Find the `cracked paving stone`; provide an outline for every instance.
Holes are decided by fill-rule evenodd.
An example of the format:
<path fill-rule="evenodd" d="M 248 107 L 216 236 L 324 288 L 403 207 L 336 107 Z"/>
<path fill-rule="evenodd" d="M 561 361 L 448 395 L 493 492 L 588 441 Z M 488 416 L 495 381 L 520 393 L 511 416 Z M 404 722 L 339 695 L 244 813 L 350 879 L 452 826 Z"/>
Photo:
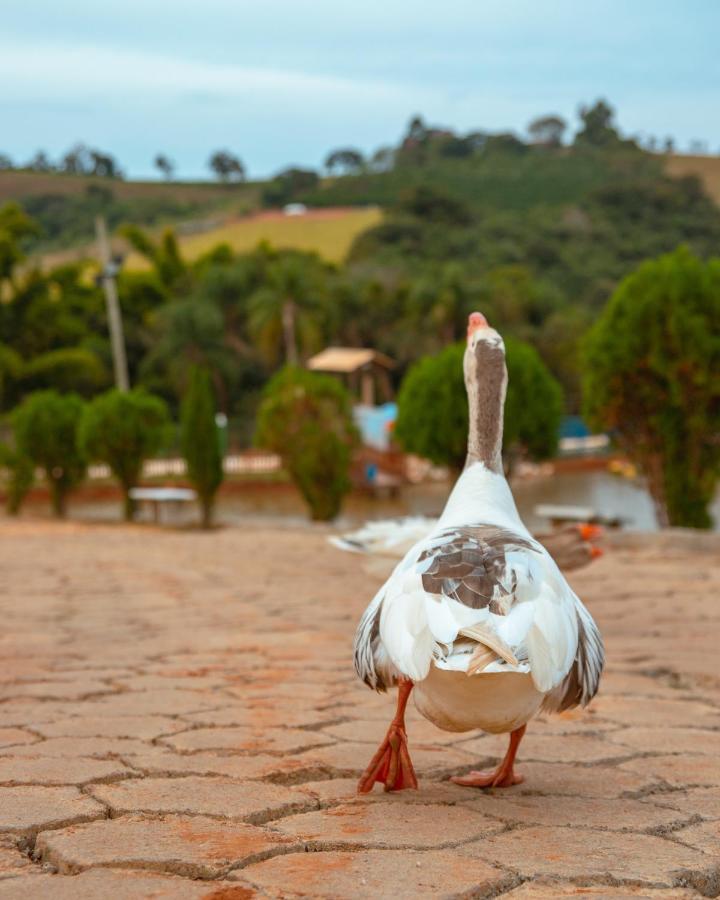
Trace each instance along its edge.
<path fill-rule="evenodd" d="M 704 728 L 720 727 L 720 710 L 706 704 L 693 701 L 622 697 L 614 696 L 598 696 L 593 702 L 593 706 L 598 716 L 617 722 L 633 726 L 652 726 L 668 728 L 686 726 Z"/>
<path fill-rule="evenodd" d="M 473 809 L 512 824 L 517 823 L 556 826 L 577 826 L 598 827 L 614 831 L 642 830 L 670 825 L 679 821 L 687 820 L 688 816 L 674 809 L 663 808 L 647 801 L 620 799 L 606 799 L 568 796 L 560 797 L 510 796 L 498 790 L 493 796 L 480 795 L 474 799 L 463 801 Z"/>
<path fill-rule="evenodd" d="M 711 821 L 700 824 L 690 826 L 675 833 L 676 838 L 710 855 L 716 863 L 720 860 L 720 821 Z M 720 892 L 720 877 L 717 885 Z"/>
<path fill-rule="evenodd" d="M 48 757 L 0 757 L 0 785 L 16 784 L 55 785 L 80 785 L 95 781 L 117 779 L 133 774 L 131 770 L 116 761 L 89 759 L 64 759 Z"/>
<path fill-rule="evenodd" d="M 712 787 L 710 788 L 697 788 L 682 792 L 673 792 L 658 796 L 658 801 L 665 805 L 686 813 L 690 815 L 698 815 L 706 819 L 720 819 L 720 787 Z"/>
<path fill-rule="evenodd" d="M 35 786 L 24 786 L 4 787 L 0 789 L 2 802 L 0 806 L 0 832 L 31 833 L 43 828 L 54 828 L 78 822 L 86 822 L 106 816 L 105 809 L 98 802 L 84 795 L 75 787 L 47 787 Z"/>
<path fill-rule="evenodd" d="M 690 900 L 699 896 L 691 889 L 676 888 L 651 888 L 626 885 L 587 885 L 579 888 L 576 884 L 561 883 L 555 879 L 534 879 L 502 895 L 503 900 L 560 900 L 565 897 L 580 898 L 588 898 L 588 900 L 623 900 L 623 898 L 635 898 L 639 900 Z"/>
<path fill-rule="evenodd" d="M 330 851 L 320 853 L 283 855 L 251 866 L 241 871 L 241 877 L 274 897 L 290 898 L 311 897 L 326 900 L 356 900 L 360 898 L 428 898 L 487 895 L 508 884 L 507 874 L 481 861 L 458 857 L 453 850 L 433 850 L 420 853 L 407 850 L 365 850 L 356 852 Z"/>
<path fill-rule="evenodd" d="M 668 756 L 648 757 L 629 761 L 622 764 L 622 769 L 637 772 L 643 772 L 664 780 L 674 786 L 681 786 L 701 785 L 710 786 L 720 784 L 720 757 L 677 755 L 666 755 Z"/>
<path fill-rule="evenodd" d="M 281 819 L 271 824 L 272 828 L 287 836 L 321 845 L 323 849 L 340 849 L 355 845 L 369 849 L 388 848 L 433 848 L 494 834 L 504 827 L 499 821 L 490 821 L 464 807 L 405 801 L 401 793 L 397 798 L 389 794 L 387 803 L 355 802 Z"/>
<path fill-rule="evenodd" d="M 0 754 L 0 759 L 26 757 L 89 758 L 130 755 L 144 753 L 152 749 L 150 745 L 134 739 L 111 738 L 69 738 L 52 738 L 33 744 L 4 749 Z"/>
<path fill-rule="evenodd" d="M 40 739 L 36 735 L 24 730 L 16 728 L 0 728 L 0 748 L 11 747 L 24 744 L 31 744 L 36 742 Z"/>
<path fill-rule="evenodd" d="M 171 778 L 144 778 L 120 783 L 94 786 L 91 790 L 92 795 L 108 805 L 114 813 L 143 812 L 208 815 L 257 823 L 316 807 L 309 795 L 289 788 L 257 781 L 236 781 L 225 778 L 188 776 Z"/>
<path fill-rule="evenodd" d="M 51 701 L 30 700 L 26 698 L 21 700 L 9 700 L 0 704 L 0 728 L 13 727 L 28 727 L 34 729 L 36 725 L 51 722 L 71 714 L 76 707 L 69 707 L 66 703 Z"/>
<path fill-rule="evenodd" d="M 17 876 L 32 868 L 32 864 L 28 856 L 20 851 L 17 847 L 17 839 L 9 835 L 0 835 L 0 885 L 4 879 Z"/>
<path fill-rule="evenodd" d="M 541 875 L 578 879 L 591 877 L 642 882 L 655 886 L 672 887 L 675 883 L 675 872 L 687 868 L 701 869 L 710 865 L 711 859 L 697 850 L 655 836 L 625 833 L 621 834 L 584 828 L 531 827 L 524 829 L 517 829 L 458 849 L 458 853 L 503 865 L 528 878 Z"/>
<path fill-rule="evenodd" d="M 643 751 L 660 747 L 664 753 L 680 753 L 708 755 L 720 755 L 720 731 L 709 731 L 696 728 L 629 728 L 608 737 L 611 742 Z"/>
<path fill-rule="evenodd" d="M 332 739 L 316 732 L 288 728 L 284 729 L 277 728 L 257 729 L 245 727 L 235 728 L 200 728 L 188 731 L 163 739 L 162 744 L 182 751 L 205 750 L 231 750 L 260 753 L 269 751 L 274 752 L 293 753 L 308 747 L 320 746 L 332 743 Z"/>
<path fill-rule="evenodd" d="M 132 715 L 162 715 L 173 716 L 205 710 L 219 705 L 218 696 L 212 693 L 198 691 L 165 689 L 161 690 L 120 693 L 90 701 L 86 705 L 85 714 L 92 717 Z"/>
<path fill-rule="evenodd" d="M 336 778 L 327 780 L 305 782 L 297 785 L 297 789 L 317 798 L 322 805 L 353 802 L 366 803 L 435 804 L 439 803 L 453 805 L 467 799 L 467 789 L 456 785 L 448 781 L 440 782 L 426 782 L 420 791 L 409 790 L 396 794 L 389 794 L 379 790 L 361 796 L 357 792 L 358 778 Z"/>
<path fill-rule="evenodd" d="M 199 816 L 195 817 L 170 816 L 154 819 L 133 816 L 125 818 L 112 819 L 39 834 L 36 845 L 36 853 L 41 860 L 55 865 L 61 874 L 73 874 L 84 869 L 97 867 L 146 869 L 193 878 L 215 878 L 228 872 L 231 868 L 257 861 L 271 854 L 288 850 L 294 843 L 285 836 L 258 826 L 217 820 Z"/>
<path fill-rule="evenodd" d="M 524 760 L 535 761 L 570 763 L 584 763 L 626 757 L 633 752 L 607 742 L 603 736 L 591 734 L 539 735 L 532 733 L 533 723 L 531 722 L 518 753 L 518 768 L 521 772 Z M 477 758 L 502 758 L 506 752 L 508 740 L 507 735 L 489 735 L 477 740 L 469 740 L 457 746 L 465 752 L 475 754 Z"/>
<path fill-rule="evenodd" d="M 24 698 L 32 697 L 40 699 L 80 700 L 88 696 L 105 693 L 111 693 L 114 689 L 106 683 L 98 681 L 87 681 L 83 680 L 70 682 L 57 680 L 58 681 L 37 682 L 18 684 L 6 687 L 4 692 L 7 697 Z"/>
<path fill-rule="evenodd" d="M 186 727 L 183 723 L 168 717 L 154 716 L 104 716 L 98 717 L 73 717 L 38 726 L 37 731 L 47 737 L 92 737 L 142 739 L 152 739 L 178 731 Z"/>
<path fill-rule="evenodd" d="M 586 797 L 617 797 L 627 792 L 632 793 L 644 790 L 657 783 L 659 779 L 645 774 L 623 771 L 618 766 L 594 765 L 590 767 L 578 765 L 524 761 L 518 763 L 518 771 L 524 775 L 525 781 L 510 789 L 498 789 L 498 793 L 508 792 L 509 797 L 527 793 L 553 796 L 578 795 Z"/>
<path fill-rule="evenodd" d="M 248 727 L 254 729 L 264 729 L 282 727 L 303 727 L 321 725 L 330 722 L 338 717 L 331 714 L 295 707 L 284 707 L 273 704 L 254 706 L 238 702 L 235 706 L 193 714 L 185 714 L 182 719 L 189 723 L 217 728 L 234 727 Z"/>
<path fill-rule="evenodd" d="M 381 719 L 361 719 L 325 727 L 322 732 L 338 740 L 369 744 L 374 745 L 371 754 L 384 738 L 392 715 L 392 710 L 388 706 L 387 715 Z M 407 721 L 407 732 L 412 747 L 442 744 L 452 744 L 462 740 L 468 736 L 460 733 L 444 732 L 425 720 Z"/>
<path fill-rule="evenodd" d="M 295 760 L 309 767 L 314 766 L 348 774 L 360 774 L 364 771 L 375 751 L 373 747 L 364 743 L 342 742 L 335 745 L 308 750 L 295 756 Z M 432 772 L 444 771 L 449 772 L 462 768 L 466 769 L 476 761 L 476 757 L 455 747 L 439 747 L 419 746 L 409 742 L 410 753 L 418 779 Z"/>
<path fill-rule="evenodd" d="M 223 755 L 206 752 L 199 752 L 188 754 L 173 753 L 165 748 L 147 747 L 145 751 L 127 757 L 127 763 L 135 769 L 150 775 L 219 775 L 239 779 L 259 779 L 278 774 L 290 775 L 294 771 L 302 769 L 302 765 L 287 757 L 276 757 L 263 754 L 249 756 L 235 754 Z"/>
<path fill-rule="evenodd" d="M 154 900 L 250 900 L 260 897 L 248 886 L 228 881 L 198 882 L 175 876 L 107 869 L 86 870 L 71 878 L 56 875 L 36 873 L 26 877 L 0 880 L 0 900 L 27 900 L 31 898 L 46 898 L 50 900 L 140 900 L 145 897 Z"/>

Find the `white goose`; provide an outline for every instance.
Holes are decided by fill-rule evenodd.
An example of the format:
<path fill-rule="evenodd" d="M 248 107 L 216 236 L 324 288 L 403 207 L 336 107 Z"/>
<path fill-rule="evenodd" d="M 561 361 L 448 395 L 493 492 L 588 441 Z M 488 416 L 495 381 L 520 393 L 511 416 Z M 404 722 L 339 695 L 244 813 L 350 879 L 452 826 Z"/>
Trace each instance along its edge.
<path fill-rule="evenodd" d="M 398 708 L 385 738 L 359 782 L 358 791 L 369 792 L 377 780 L 389 791 L 418 786 L 407 747 L 404 714 L 411 691 L 421 714 L 444 730 L 459 732 L 478 729 L 493 733 L 511 732 L 508 752 L 496 770 L 452 778 L 458 784 L 481 787 L 514 785 L 523 779 L 514 769 L 514 760 L 527 723 L 539 710 L 558 711 L 587 704 L 596 693 L 604 661 L 603 642 L 592 618 L 543 546 L 532 537 L 520 519 L 502 468 L 503 411 L 507 381 L 503 340 L 480 313 L 470 315 L 464 365 L 470 420 L 466 466 L 433 530 L 410 549 L 365 611 L 356 633 L 354 655 L 356 673 L 371 688 L 381 691 L 398 684 Z"/>

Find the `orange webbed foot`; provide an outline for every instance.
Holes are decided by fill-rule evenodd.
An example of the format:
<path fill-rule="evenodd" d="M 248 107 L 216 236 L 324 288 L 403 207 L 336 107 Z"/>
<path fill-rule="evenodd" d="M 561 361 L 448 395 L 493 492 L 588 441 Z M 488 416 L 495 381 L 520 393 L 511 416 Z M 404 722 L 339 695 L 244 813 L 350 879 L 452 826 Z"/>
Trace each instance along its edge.
<path fill-rule="evenodd" d="M 366 793 L 371 791 L 376 781 L 383 784 L 385 791 L 396 791 L 409 788 L 417 789 L 418 785 L 409 753 L 406 734 L 403 728 L 398 725 L 392 724 L 388 730 L 387 734 L 361 778 L 358 784 L 358 793 Z"/>

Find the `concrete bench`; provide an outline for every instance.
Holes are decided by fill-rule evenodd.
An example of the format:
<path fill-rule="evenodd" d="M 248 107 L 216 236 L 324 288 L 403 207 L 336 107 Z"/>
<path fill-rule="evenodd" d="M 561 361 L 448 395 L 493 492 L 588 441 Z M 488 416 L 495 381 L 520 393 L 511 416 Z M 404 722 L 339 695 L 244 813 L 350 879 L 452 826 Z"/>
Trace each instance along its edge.
<path fill-rule="evenodd" d="M 147 504 L 152 507 L 154 522 L 161 523 L 161 508 L 166 507 L 174 507 L 197 500 L 197 494 L 193 489 L 170 487 L 139 487 L 129 490 L 130 497 L 134 502 Z"/>

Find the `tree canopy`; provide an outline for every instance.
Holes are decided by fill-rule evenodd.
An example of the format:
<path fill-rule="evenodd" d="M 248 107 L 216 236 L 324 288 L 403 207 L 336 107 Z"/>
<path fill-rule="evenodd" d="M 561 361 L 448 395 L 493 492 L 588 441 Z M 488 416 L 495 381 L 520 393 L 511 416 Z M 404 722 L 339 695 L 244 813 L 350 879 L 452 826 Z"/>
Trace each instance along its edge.
<path fill-rule="evenodd" d="M 704 263 L 684 247 L 644 264 L 620 283 L 586 340 L 584 351 L 584 409 L 590 421 L 597 428 L 608 429 L 645 474 L 660 524 L 710 528 L 709 505 L 720 476 L 720 259 Z"/>
<path fill-rule="evenodd" d="M 75 394 L 61 394 L 53 390 L 31 393 L 14 412 L 13 421 L 16 447 L 19 452 L 44 470 L 50 490 L 52 505 L 56 516 L 63 517 L 66 512 L 67 494 L 85 478 L 86 458 L 79 437 L 79 431 L 84 409 L 84 402 Z"/>
<path fill-rule="evenodd" d="M 276 374 L 266 386 L 258 414 L 255 444 L 281 455 L 284 466 L 306 501 L 313 519 L 324 521 L 334 519 L 340 511 L 342 500 L 351 487 L 349 475 L 352 451 L 359 438 L 352 420 L 350 396 L 337 380 L 298 368 L 286 367 Z"/>
<path fill-rule="evenodd" d="M 137 485 L 141 475 L 143 462 L 158 452 L 165 439 L 170 420 L 166 404 L 159 398 L 151 395 L 141 388 L 136 388 L 130 391 L 124 392 L 114 389 L 96 397 L 86 408 L 80 425 L 79 438 L 80 444 L 89 459 L 106 463 L 122 487 L 124 499 L 124 513 L 126 520 L 132 519 L 134 507 L 129 491 Z"/>
<path fill-rule="evenodd" d="M 183 455 L 186 461 L 188 477 L 198 494 L 202 510 L 202 522 L 204 529 L 211 526 L 215 495 L 223 480 L 223 463 L 219 432 L 216 422 L 216 407 L 209 371 L 196 365 L 191 372 L 189 387 L 183 399 L 181 411 L 181 439 Z"/>
<path fill-rule="evenodd" d="M 425 457 L 436 463 L 458 469 L 464 464 L 467 448 L 468 426 L 468 411 L 463 372 L 464 341 L 449 347 L 437 355 L 425 357 L 411 367 L 402 384 L 398 398 L 398 415 L 395 436 L 405 450 Z M 503 452 L 506 465 L 519 456 L 527 456 L 535 460 L 551 457 L 556 451 L 563 404 L 561 388 L 532 346 L 508 338 L 505 342 L 508 375 Z"/>

